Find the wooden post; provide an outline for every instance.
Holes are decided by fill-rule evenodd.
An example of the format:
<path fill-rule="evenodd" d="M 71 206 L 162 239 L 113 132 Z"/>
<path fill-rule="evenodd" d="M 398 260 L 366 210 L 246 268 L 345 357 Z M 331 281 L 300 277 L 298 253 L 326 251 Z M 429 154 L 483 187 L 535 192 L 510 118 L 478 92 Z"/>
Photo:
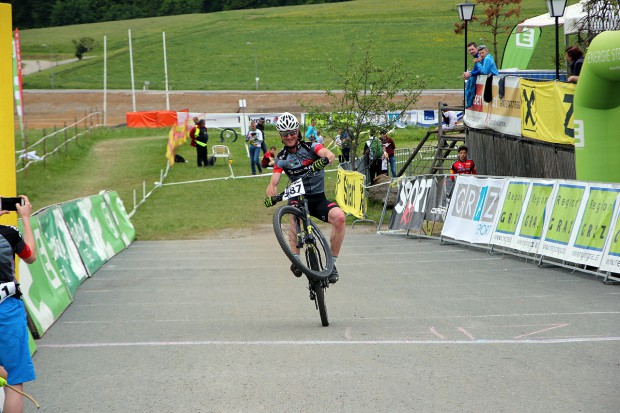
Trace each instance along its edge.
<path fill-rule="evenodd" d="M 76 140 L 76 144 L 78 144 L 78 132 L 77 119 L 75 116 L 74 121 L 75 134 Z"/>
<path fill-rule="evenodd" d="M 46 167 L 46 139 L 47 141 L 46 137 L 45 139 L 46 133 L 45 127 L 42 132 L 43 134 L 43 155 L 44 167 Z"/>
<path fill-rule="evenodd" d="M 65 120 L 64 125 L 64 129 L 63 127 L 64 133 L 64 140 L 65 152 L 68 151 L 67 144 L 67 125 Z"/>

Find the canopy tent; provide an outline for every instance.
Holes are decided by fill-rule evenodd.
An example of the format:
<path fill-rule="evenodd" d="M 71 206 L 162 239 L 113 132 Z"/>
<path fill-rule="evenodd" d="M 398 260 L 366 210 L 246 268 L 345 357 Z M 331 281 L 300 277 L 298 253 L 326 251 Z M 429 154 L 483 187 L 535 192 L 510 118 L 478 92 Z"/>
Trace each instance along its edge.
<path fill-rule="evenodd" d="M 565 40 L 568 35 L 579 33 L 579 22 L 588 15 L 584 7 L 588 0 L 580 0 L 579 2 L 566 8 L 563 16 L 558 19 L 559 25 L 563 25 Z M 546 13 L 541 15 L 528 19 L 517 25 L 517 34 L 527 27 L 543 27 L 555 25 L 555 18 L 551 17 Z M 592 26 L 598 33 L 606 30 L 618 30 L 617 23 L 609 14 L 607 19 L 601 19 L 591 22 Z"/>

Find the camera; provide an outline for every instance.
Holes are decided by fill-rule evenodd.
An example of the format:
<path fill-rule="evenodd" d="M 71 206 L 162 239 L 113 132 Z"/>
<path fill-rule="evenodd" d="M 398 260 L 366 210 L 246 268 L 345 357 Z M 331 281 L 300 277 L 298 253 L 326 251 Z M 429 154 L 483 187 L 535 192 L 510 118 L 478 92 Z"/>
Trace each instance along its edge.
<path fill-rule="evenodd" d="M 251 136 L 255 136 L 258 134 L 255 132 L 251 132 Z"/>
<path fill-rule="evenodd" d="M 0 210 L 15 211 L 17 211 L 16 204 L 20 204 L 22 207 L 24 204 L 24 199 L 20 197 L 0 197 Z"/>

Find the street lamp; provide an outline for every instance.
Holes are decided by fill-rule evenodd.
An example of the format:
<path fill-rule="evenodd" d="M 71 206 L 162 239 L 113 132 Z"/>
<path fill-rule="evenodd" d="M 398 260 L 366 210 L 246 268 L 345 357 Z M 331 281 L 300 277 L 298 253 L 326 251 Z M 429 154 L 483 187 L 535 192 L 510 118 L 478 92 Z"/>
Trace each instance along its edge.
<path fill-rule="evenodd" d="M 259 88 L 259 79 L 257 61 L 257 50 L 256 45 L 250 42 L 246 42 L 246 44 L 252 46 L 254 50 L 254 58 L 255 74 L 256 90 L 260 89 Z"/>
<path fill-rule="evenodd" d="M 559 18 L 563 16 L 567 4 L 567 0 L 546 0 L 547 6 L 550 17 L 555 17 L 555 25 L 556 47 L 556 80 L 559 80 Z"/>
<path fill-rule="evenodd" d="M 464 71 L 467 71 L 467 49 L 468 37 L 467 33 L 468 21 L 472 20 L 475 4 L 467 2 L 457 5 L 458 9 L 459 18 L 465 22 L 465 30 L 464 35 L 465 41 L 464 46 Z"/>

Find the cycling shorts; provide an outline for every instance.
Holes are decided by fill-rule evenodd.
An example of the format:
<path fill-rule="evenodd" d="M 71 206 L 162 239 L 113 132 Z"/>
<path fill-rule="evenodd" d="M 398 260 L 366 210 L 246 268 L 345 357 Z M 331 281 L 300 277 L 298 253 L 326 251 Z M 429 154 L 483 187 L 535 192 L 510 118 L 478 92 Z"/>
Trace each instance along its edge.
<path fill-rule="evenodd" d="M 324 222 L 328 222 L 328 215 L 330 210 L 339 207 L 337 203 L 326 198 L 324 193 L 318 193 L 320 194 L 306 195 L 305 196 L 308 202 L 308 207 L 310 215 Z M 294 199 L 289 201 L 289 205 L 293 205 L 298 203 L 298 201 Z"/>

